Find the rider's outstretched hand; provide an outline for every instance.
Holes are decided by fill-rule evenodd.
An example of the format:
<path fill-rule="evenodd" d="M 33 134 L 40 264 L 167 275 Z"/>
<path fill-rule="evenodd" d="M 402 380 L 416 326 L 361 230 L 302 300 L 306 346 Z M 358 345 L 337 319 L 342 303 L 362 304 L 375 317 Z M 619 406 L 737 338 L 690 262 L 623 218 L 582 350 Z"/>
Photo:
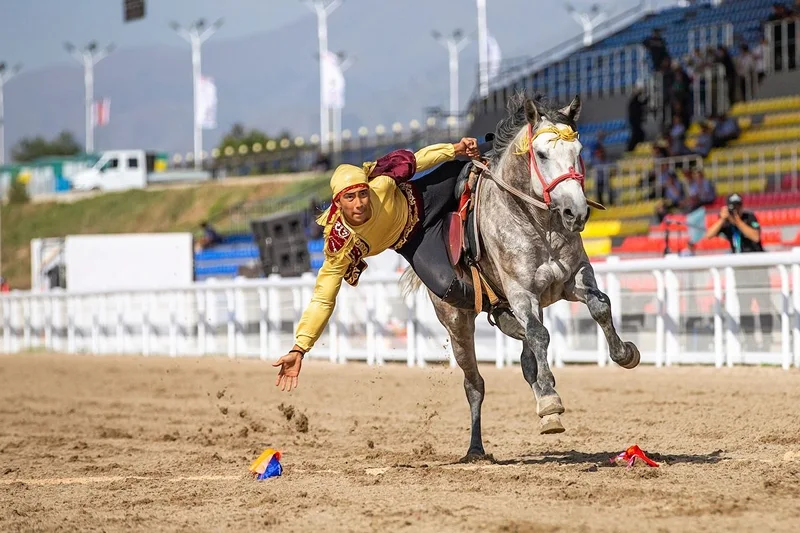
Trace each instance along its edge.
<path fill-rule="evenodd" d="M 282 391 L 290 391 L 298 386 L 298 378 L 302 363 L 302 354 L 296 351 L 291 351 L 273 363 L 273 367 L 281 366 L 275 385 L 280 386 Z"/>
<path fill-rule="evenodd" d="M 456 155 L 465 155 L 471 159 L 475 159 L 480 156 L 480 152 L 478 146 L 477 139 L 473 138 L 465 138 L 460 139 L 462 140 L 458 143 L 454 144 L 454 147 Z"/>

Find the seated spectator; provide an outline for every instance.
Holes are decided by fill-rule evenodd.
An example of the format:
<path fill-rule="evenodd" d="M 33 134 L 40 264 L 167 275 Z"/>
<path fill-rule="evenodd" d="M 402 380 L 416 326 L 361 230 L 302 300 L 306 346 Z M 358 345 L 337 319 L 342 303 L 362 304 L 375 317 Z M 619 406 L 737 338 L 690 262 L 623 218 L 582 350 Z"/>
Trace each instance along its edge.
<path fill-rule="evenodd" d="M 689 176 L 688 195 L 686 202 L 685 207 L 688 212 L 694 211 L 696 209 L 712 204 L 716 199 L 716 190 L 714 184 L 705 178 L 702 169 L 695 168 L 685 173 Z"/>
<path fill-rule="evenodd" d="M 694 150 L 694 153 L 704 158 L 707 157 L 713 147 L 713 137 L 711 125 L 705 121 L 701 125 L 701 133 L 698 135 Z"/>
<path fill-rule="evenodd" d="M 682 117 L 678 114 L 674 114 L 672 118 L 672 126 L 669 132 L 670 143 L 669 148 L 670 155 L 674 157 L 678 156 L 691 155 L 691 152 L 685 144 L 686 132 L 686 128 L 683 122 Z"/>
<path fill-rule="evenodd" d="M 713 147 L 718 148 L 723 147 L 729 142 L 739 137 L 741 133 L 737 119 L 733 117 L 729 117 L 726 113 L 722 113 L 716 120 L 714 129 L 712 134 L 713 138 Z"/>
<path fill-rule="evenodd" d="M 223 243 L 223 238 L 211 225 L 208 221 L 204 221 L 201 225 L 201 229 L 203 230 L 203 234 L 197 242 L 194 250 L 199 253 L 199 252 L 215 245 Z"/>
<path fill-rule="evenodd" d="M 669 170 L 663 174 L 664 178 L 661 184 L 661 201 L 656 209 L 656 217 L 661 223 L 666 215 L 680 210 L 686 199 L 686 195 L 684 186 L 673 170 Z"/>

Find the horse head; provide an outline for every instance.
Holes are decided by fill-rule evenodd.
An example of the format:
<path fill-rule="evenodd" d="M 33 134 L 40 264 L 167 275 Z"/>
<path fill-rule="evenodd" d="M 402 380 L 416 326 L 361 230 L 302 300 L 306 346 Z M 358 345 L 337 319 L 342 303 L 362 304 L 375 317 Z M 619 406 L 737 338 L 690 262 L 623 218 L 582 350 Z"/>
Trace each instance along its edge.
<path fill-rule="evenodd" d="M 548 208 L 559 213 L 565 229 L 571 232 L 579 232 L 583 230 L 588 216 L 588 205 L 584 190 L 584 166 L 580 155 L 582 146 L 578 138 L 576 123 L 581 111 L 581 102 L 577 95 L 569 105 L 559 109 L 549 108 L 536 100 L 524 97 L 524 112 L 527 124 L 520 129 L 517 140 L 515 154 L 527 158 L 531 186 L 535 194 L 543 199 Z"/>

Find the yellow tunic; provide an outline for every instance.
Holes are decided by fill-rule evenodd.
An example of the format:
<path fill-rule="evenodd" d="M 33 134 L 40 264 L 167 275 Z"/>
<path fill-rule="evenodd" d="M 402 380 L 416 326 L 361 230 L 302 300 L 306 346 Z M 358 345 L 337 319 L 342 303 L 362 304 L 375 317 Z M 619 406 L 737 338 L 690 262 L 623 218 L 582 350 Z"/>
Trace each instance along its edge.
<path fill-rule="evenodd" d="M 381 253 L 394 245 L 408 228 L 409 204 L 405 195 L 396 181 L 388 176 L 377 176 L 369 182 L 370 205 L 372 210 L 371 219 L 359 226 L 348 226 L 341 217 L 341 227 L 326 228 L 326 237 L 330 238 L 329 232 L 339 230 L 339 237 L 348 241 L 348 253 L 329 254 L 327 244 L 325 260 L 318 273 L 312 299 L 303 314 L 296 330 L 295 343 L 306 352 L 311 349 L 326 326 L 335 306 L 335 301 L 343 279 L 356 286 L 359 273 L 365 267 L 355 263 L 363 263 L 363 258 Z M 417 172 L 425 170 L 455 158 L 454 145 L 447 143 L 426 146 L 414 154 Z"/>

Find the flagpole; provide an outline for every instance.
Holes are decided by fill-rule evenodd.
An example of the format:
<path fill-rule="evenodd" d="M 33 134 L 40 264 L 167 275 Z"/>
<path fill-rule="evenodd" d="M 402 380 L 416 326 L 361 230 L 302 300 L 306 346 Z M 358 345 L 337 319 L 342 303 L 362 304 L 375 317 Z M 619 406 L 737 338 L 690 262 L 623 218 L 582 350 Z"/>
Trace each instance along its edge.
<path fill-rule="evenodd" d="M 186 29 L 182 28 L 177 22 L 171 22 L 170 27 L 180 36 L 190 44 L 192 52 L 193 101 L 193 136 L 194 166 L 196 170 L 202 170 L 203 126 L 198 116 L 199 90 L 202 74 L 202 61 L 201 52 L 202 44 L 210 38 L 223 24 L 223 19 L 218 19 L 211 27 L 205 28 L 205 19 L 199 19 Z"/>
<path fill-rule="evenodd" d="M 334 139 L 333 137 L 334 152 L 338 157 L 342 149 L 342 107 L 333 107 L 333 125 Z M 338 66 L 343 75 L 350 67 L 354 64 L 354 59 L 343 52 L 340 52 L 337 56 Z"/>
<path fill-rule="evenodd" d="M 479 58 L 479 93 L 482 98 L 488 97 L 488 42 L 487 37 L 488 33 L 486 0 L 477 0 L 478 20 L 478 36 Z"/>
<path fill-rule="evenodd" d="M 0 165 L 5 164 L 5 128 L 4 105 L 4 86 L 9 81 L 21 70 L 21 66 L 17 65 L 10 69 L 8 69 L 5 62 L 0 62 Z"/>
<path fill-rule="evenodd" d="M 64 45 L 66 51 L 72 55 L 77 61 L 83 65 L 84 69 L 85 103 L 85 153 L 91 153 L 94 151 L 94 123 L 93 119 L 94 93 L 94 66 L 107 56 L 114 48 L 114 44 L 110 44 L 103 49 L 98 49 L 96 42 L 92 41 L 83 50 L 79 50 L 72 44 L 68 42 Z"/>

